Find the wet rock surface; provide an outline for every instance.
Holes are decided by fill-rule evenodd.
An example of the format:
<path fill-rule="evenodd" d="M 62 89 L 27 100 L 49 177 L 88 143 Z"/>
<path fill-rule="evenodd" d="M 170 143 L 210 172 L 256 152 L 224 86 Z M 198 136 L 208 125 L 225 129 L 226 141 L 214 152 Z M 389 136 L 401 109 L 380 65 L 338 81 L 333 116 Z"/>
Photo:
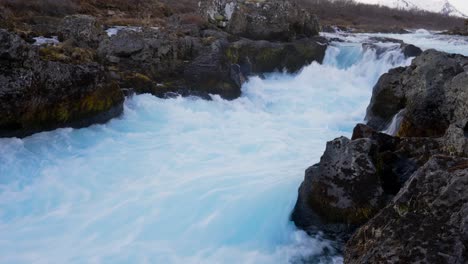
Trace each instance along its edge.
<path fill-rule="evenodd" d="M 189 91 L 188 93 L 217 94 L 226 99 L 234 99 L 240 96 L 242 85 L 250 75 L 286 70 L 290 72 L 296 72 L 313 61 L 322 62 L 325 54 L 328 41 L 320 37 L 307 38 L 288 42 L 280 42 L 260 41 L 234 38 L 226 32 L 211 29 L 201 30 L 193 35 L 180 36 L 167 32 L 154 29 L 143 29 L 142 31 L 122 30 L 116 35 L 101 42 L 98 51 L 98 56 L 105 65 L 110 68 L 120 85 L 126 88 L 132 88 L 138 93 L 150 93 L 163 97 L 168 93 L 182 93 Z"/>
<path fill-rule="evenodd" d="M 25 136 L 35 132 L 66 126 L 79 127 L 102 122 L 118 115 L 122 110 L 123 94 L 148 93 L 164 98 L 172 97 L 177 95 L 190 96 L 194 95 L 206 99 L 211 99 L 211 95 L 218 95 L 226 99 L 237 99 L 241 94 L 241 86 L 251 75 L 286 70 L 293 73 L 314 61 L 323 62 L 328 41 L 318 36 L 319 25 L 315 16 L 292 1 L 207 1 L 201 1 L 200 6 L 211 7 L 206 9 L 201 8 L 199 14 L 180 16 L 176 15 L 167 17 L 162 27 L 119 27 L 112 30 L 112 34 L 106 34 L 99 18 L 87 15 L 69 15 L 62 18 L 33 17 L 31 24 L 24 27 L 27 31 L 16 34 L 5 31 L 1 31 L 0 55 L 2 72 L 0 76 L 0 105 L 5 113 L 0 120 L 0 136 Z M 57 36 L 58 41 L 48 44 L 33 46 L 35 36 Z M 216 8 L 230 22 L 224 26 L 216 22 L 220 17 L 211 13 L 210 8 Z"/>
<path fill-rule="evenodd" d="M 15 136 L 22 137 L 41 131 L 68 126 L 81 127 L 96 123 L 103 123 L 114 117 L 118 116 L 122 111 L 123 95 L 118 85 L 107 78 L 105 68 L 96 63 L 76 64 L 68 64 L 51 61 L 44 61 L 39 57 L 38 50 L 26 43 L 17 36 L 4 30 L 0 30 L 0 110 L 2 114 L 0 118 L 0 137 L 7 137 Z"/>
<path fill-rule="evenodd" d="M 384 193 L 377 174 L 377 170 L 372 159 L 375 146 L 371 139 L 365 138 L 357 139 L 352 141 L 345 137 L 341 137 L 327 143 L 327 148 L 319 163 L 307 169 L 305 179 L 299 190 L 299 198 L 292 215 L 292 220 L 300 227 L 310 231 L 319 230 L 325 230 L 331 233 L 340 232 L 351 226 L 360 224 L 368 220 L 371 215 L 381 207 L 384 201 Z M 309 215 L 308 210 L 314 213 Z"/>
<path fill-rule="evenodd" d="M 292 214 L 292 220 L 300 227 L 308 231 L 323 230 L 334 236 L 346 236 L 357 227 L 370 219 L 395 196 L 403 185 L 418 168 L 425 164 L 432 155 L 443 153 L 441 140 L 426 138 L 400 138 L 381 133 L 364 124 L 359 124 L 355 127 L 352 139 L 341 137 L 327 143 L 327 148 L 319 163 L 309 168 L 306 172 L 305 179 L 299 190 L 299 197 L 295 208 Z"/>
<path fill-rule="evenodd" d="M 225 28 L 227 32 L 237 36 L 258 40 L 290 41 L 299 37 L 309 37 L 318 35 L 320 28 L 317 17 L 301 7 L 300 3 L 293 1 L 272 0 L 268 1 L 248 0 L 202 0 L 199 5 L 201 14 L 218 27 Z"/>
<path fill-rule="evenodd" d="M 105 36 L 102 25 L 98 22 L 96 18 L 88 15 L 73 15 L 63 18 L 57 30 L 61 36 L 65 40 L 70 40 L 74 42 L 78 47 L 85 48 L 97 48 L 101 40 L 103 40 Z"/>
<path fill-rule="evenodd" d="M 410 178 L 392 202 L 375 217 L 357 231 L 347 244 L 345 252 L 345 263 L 466 263 L 468 248 L 468 188 L 468 159 L 448 156 L 434 156 Z"/>
<path fill-rule="evenodd" d="M 367 113 L 368 125 L 358 124 L 354 129 L 352 139 L 340 138 L 330 141 L 320 162 L 307 170 L 304 181 L 299 189 L 299 197 L 291 217 L 297 226 L 311 233 L 323 230 L 330 236 L 348 240 L 345 247 L 345 263 L 466 263 L 468 256 L 467 240 L 468 176 L 468 123 L 467 72 L 465 71 L 468 59 L 463 56 L 428 50 L 415 58 L 411 66 L 394 69 L 381 77 L 374 89 L 371 103 Z M 396 128 L 396 137 L 379 132 L 387 128 L 392 119 L 397 113 L 402 116 L 402 121 Z"/>
<path fill-rule="evenodd" d="M 468 99 L 466 84 L 468 80 L 468 75 L 465 69 L 468 64 L 468 58 L 461 55 L 449 54 L 432 50 L 428 50 L 415 59 L 410 67 L 393 69 L 382 77 L 374 88 L 373 95 L 367 113 L 368 124 L 375 129 L 384 130 L 390 123 L 394 115 L 405 108 L 403 121 L 396 135 L 407 137 L 425 136 L 438 137 L 444 135 L 449 126 L 465 119 L 468 115 L 468 107 L 466 103 Z"/>

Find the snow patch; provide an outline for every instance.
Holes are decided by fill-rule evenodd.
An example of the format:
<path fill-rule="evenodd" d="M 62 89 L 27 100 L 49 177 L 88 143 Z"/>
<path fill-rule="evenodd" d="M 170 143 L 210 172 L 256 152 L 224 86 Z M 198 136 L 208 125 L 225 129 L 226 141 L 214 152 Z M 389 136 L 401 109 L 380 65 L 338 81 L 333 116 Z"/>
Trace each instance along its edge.
<path fill-rule="evenodd" d="M 47 37 L 40 36 L 38 37 L 32 38 L 36 41 L 32 44 L 37 46 L 46 45 L 56 45 L 61 42 L 59 41 L 57 36 Z"/>

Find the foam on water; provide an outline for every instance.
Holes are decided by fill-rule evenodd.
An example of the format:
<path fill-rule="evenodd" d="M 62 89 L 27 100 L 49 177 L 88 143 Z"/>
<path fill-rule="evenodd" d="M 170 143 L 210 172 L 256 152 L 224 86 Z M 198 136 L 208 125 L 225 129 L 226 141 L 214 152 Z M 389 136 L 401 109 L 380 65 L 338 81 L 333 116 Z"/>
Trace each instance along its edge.
<path fill-rule="evenodd" d="M 323 36 L 338 38 L 352 42 L 363 42 L 368 41 L 369 37 L 377 37 L 392 38 L 402 40 L 406 43 L 415 45 L 424 50 L 433 49 L 450 53 L 456 53 L 468 56 L 468 36 L 463 36 L 445 35 L 436 32 L 432 33 L 424 29 L 420 29 L 411 34 L 398 34 L 376 33 L 369 34 L 369 33 L 354 34 L 342 33 L 322 33 Z"/>
<path fill-rule="evenodd" d="M 108 123 L 83 129 L 63 129 L 39 134 L 23 139 L 0 139 L 0 263 L 299 263 L 305 260 L 317 263 L 341 263 L 342 259 L 331 242 L 319 236 L 310 237 L 295 229 L 288 218 L 297 197 L 297 190 L 307 166 L 318 161 L 328 140 L 341 135 L 349 135 L 355 123 L 361 121 L 370 98 L 372 88 L 380 75 L 392 67 L 410 64 L 398 50 L 390 50 L 378 56 L 371 50 L 364 51 L 358 43 L 337 44 L 328 49 L 324 65 L 314 63 L 295 75 L 275 73 L 265 79 L 253 78 L 244 86 L 242 98 L 232 101 L 225 101 L 216 96 L 210 101 L 188 98 L 160 99 L 146 94 L 127 99 L 123 116 Z"/>

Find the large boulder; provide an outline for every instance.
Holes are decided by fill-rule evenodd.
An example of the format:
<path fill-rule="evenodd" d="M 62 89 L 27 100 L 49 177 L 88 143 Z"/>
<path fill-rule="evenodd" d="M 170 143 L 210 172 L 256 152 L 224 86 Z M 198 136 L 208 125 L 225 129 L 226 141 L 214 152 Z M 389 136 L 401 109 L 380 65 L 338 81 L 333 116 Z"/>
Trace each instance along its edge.
<path fill-rule="evenodd" d="M 218 94 L 227 99 L 235 99 L 241 95 L 241 87 L 246 78 L 241 72 L 239 65 L 231 63 L 226 55 L 226 51 L 228 44 L 226 41 L 220 40 L 216 40 L 209 48 L 209 49 L 201 54 L 196 58 L 186 67 L 184 75 L 185 79 L 190 85 L 191 89 L 211 94 Z"/>
<path fill-rule="evenodd" d="M 200 37 L 174 34 L 169 32 L 146 28 L 141 31 L 122 30 L 116 35 L 102 41 L 98 50 L 98 55 L 101 61 L 111 69 L 123 88 L 132 88 L 138 93 L 151 93 L 158 96 L 163 96 L 171 92 L 195 94 L 217 94 L 226 99 L 234 99 L 240 96 L 242 85 L 251 74 L 261 74 L 286 69 L 290 72 L 296 72 L 313 61 L 322 62 L 327 48 L 327 40 L 320 37 L 309 38 L 287 42 L 258 41 L 246 39 L 232 39 L 229 34 L 222 31 L 209 29 L 201 31 Z"/>
<path fill-rule="evenodd" d="M 184 77 L 185 67 L 189 64 L 188 62 L 193 61 L 203 49 L 209 49 L 203 45 L 201 38 L 190 36 L 181 36 L 156 29 L 150 28 L 145 28 L 140 31 L 125 29 L 121 30 L 115 35 L 101 42 L 97 52 L 100 61 L 110 69 L 111 69 L 116 80 L 119 81 L 122 87 L 135 89 L 136 93 L 151 93 L 162 97 L 167 91 L 175 91 L 185 86 Z"/>
<path fill-rule="evenodd" d="M 27 44 L 17 36 L 4 30 L 0 30 L 0 113 L 0 137 L 8 137 L 15 136 L 22 137 L 37 132 L 66 126 L 79 127 L 87 126 L 96 123 L 102 123 L 120 114 L 123 109 L 123 96 L 118 85 L 108 78 L 103 67 L 95 63 L 73 64 L 42 60 L 39 55 L 37 49 Z"/>
<path fill-rule="evenodd" d="M 400 112 L 404 113 L 396 134 L 403 137 L 422 137 L 426 136 L 435 137 L 443 136 L 450 125 L 465 119 L 468 115 L 468 88 L 468 58 L 461 55 L 449 54 L 432 50 L 427 50 L 414 60 L 410 66 L 405 68 L 396 68 L 383 75 L 375 86 L 370 104 L 368 108 L 366 118 L 368 125 L 377 130 L 384 130 L 390 125 L 392 118 Z"/>
<path fill-rule="evenodd" d="M 229 60 L 234 64 L 239 64 L 244 69 L 248 69 L 245 73 L 258 74 L 276 71 L 280 71 L 285 70 L 292 73 L 297 72 L 305 66 L 313 62 L 323 63 L 328 41 L 324 38 L 320 37 L 314 37 L 305 39 L 297 40 L 290 42 L 283 42 L 257 41 L 244 39 L 231 43 L 226 52 Z"/>
<path fill-rule="evenodd" d="M 102 26 L 95 17 L 87 15 L 72 15 L 64 17 L 58 28 L 58 31 L 64 40 L 72 40 L 76 46 L 83 48 L 97 48 L 100 41 L 104 39 L 106 36 Z"/>
<path fill-rule="evenodd" d="M 320 28 L 317 17 L 306 10 L 296 1 L 272 0 L 203 0 L 199 2 L 200 14 L 219 27 L 225 28 L 227 32 L 239 36 L 251 39 L 262 40 L 288 41 L 298 37 L 309 37 L 319 35 Z"/>
<path fill-rule="evenodd" d="M 298 227 L 310 231 L 317 229 L 324 230 L 329 233 L 345 232 L 347 228 L 338 224 L 349 226 L 362 224 L 369 219 L 385 204 L 385 194 L 373 160 L 374 153 L 376 149 L 375 142 L 367 138 L 352 140 L 342 137 L 327 143 L 327 148 L 319 163 L 307 169 L 304 181 L 299 188 L 299 197 L 291 217 Z"/>
<path fill-rule="evenodd" d="M 464 264 L 468 259 L 468 159 L 444 156 L 435 156 L 415 173 L 411 177 L 392 202 L 375 217 L 357 231 L 347 243 L 345 251 L 345 263 L 443 263 Z"/>
<path fill-rule="evenodd" d="M 298 227 L 310 232 L 321 230 L 331 235 L 345 238 L 355 228 L 369 220 L 395 196 L 413 173 L 427 162 L 433 155 L 445 153 L 442 139 L 424 138 L 399 138 L 378 132 L 366 125 L 358 124 L 355 128 L 351 140 L 344 137 L 339 138 L 327 143 L 327 148 L 319 163 L 309 168 L 306 172 L 305 178 L 299 189 L 299 194 L 297 202 L 292 214 L 292 219 Z"/>

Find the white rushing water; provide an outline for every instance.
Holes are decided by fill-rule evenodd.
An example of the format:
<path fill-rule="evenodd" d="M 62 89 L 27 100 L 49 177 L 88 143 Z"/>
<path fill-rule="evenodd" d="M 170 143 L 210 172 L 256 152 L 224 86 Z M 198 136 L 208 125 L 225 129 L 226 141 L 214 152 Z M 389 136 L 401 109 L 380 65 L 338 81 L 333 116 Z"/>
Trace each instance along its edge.
<path fill-rule="evenodd" d="M 341 135 L 349 135 L 355 124 L 363 119 L 373 86 L 381 74 L 393 67 L 410 64 L 397 49 L 377 56 L 371 49 L 364 53 L 359 43 L 340 43 L 328 49 L 324 65 L 312 64 L 296 75 L 272 74 L 265 79 L 253 78 L 244 86 L 242 98 L 228 102 L 215 96 L 213 102 L 190 98 L 159 99 L 150 95 L 140 95 L 126 100 L 124 115 L 105 124 L 82 129 L 63 129 L 37 134 L 24 139 L 0 139 L 0 263 L 303 263 L 342 263 L 332 243 L 318 236 L 310 237 L 295 229 L 289 219 L 305 169 L 319 160 L 327 141 Z"/>

